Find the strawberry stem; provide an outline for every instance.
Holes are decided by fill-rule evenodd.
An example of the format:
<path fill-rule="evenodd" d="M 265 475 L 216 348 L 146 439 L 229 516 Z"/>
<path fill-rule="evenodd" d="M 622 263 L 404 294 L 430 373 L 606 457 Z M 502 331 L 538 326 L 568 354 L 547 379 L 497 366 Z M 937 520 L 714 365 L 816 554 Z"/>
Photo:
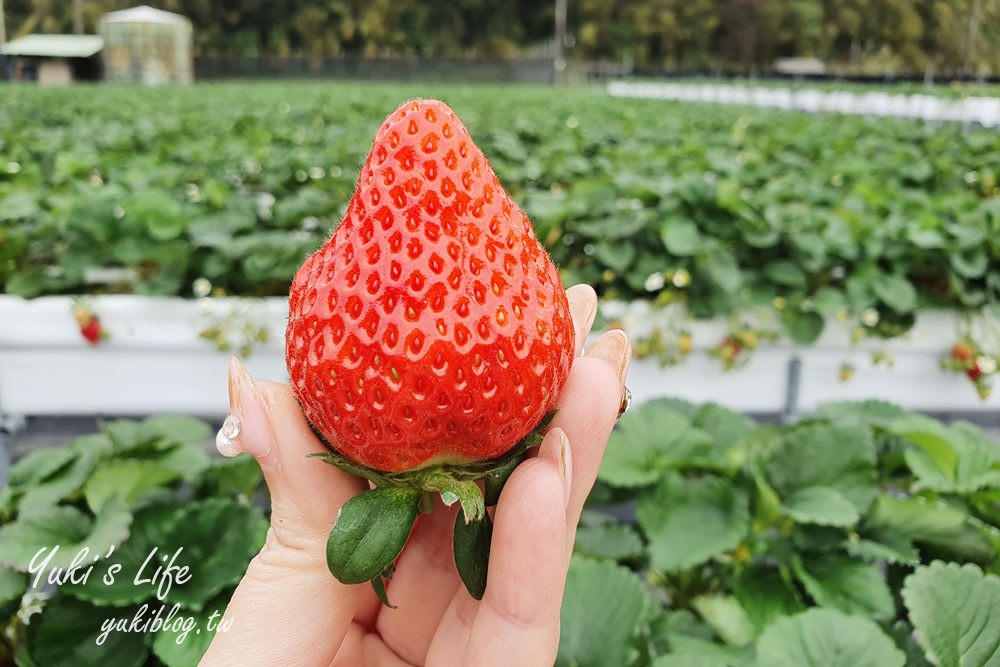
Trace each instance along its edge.
<path fill-rule="evenodd" d="M 466 523 L 479 521 L 485 513 L 485 506 L 483 494 L 476 482 L 456 480 L 444 474 L 435 474 L 434 476 L 424 481 L 425 488 L 428 486 L 438 491 L 445 505 L 450 506 L 460 501 Z"/>
<path fill-rule="evenodd" d="M 419 510 L 420 514 L 430 514 L 434 508 L 433 499 L 434 493 L 429 491 L 424 491 L 421 495 Z"/>

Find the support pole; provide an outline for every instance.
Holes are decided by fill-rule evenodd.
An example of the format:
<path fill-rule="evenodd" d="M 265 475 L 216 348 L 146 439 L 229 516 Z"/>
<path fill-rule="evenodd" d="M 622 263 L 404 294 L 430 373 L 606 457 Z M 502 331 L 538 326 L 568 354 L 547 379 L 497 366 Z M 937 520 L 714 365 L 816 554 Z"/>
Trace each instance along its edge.
<path fill-rule="evenodd" d="M 78 35 L 82 35 L 84 31 L 82 8 L 82 0 L 73 0 L 72 4 L 73 16 L 73 26 L 74 34 Z"/>
<path fill-rule="evenodd" d="M 973 69 L 975 54 L 975 48 L 978 37 L 979 26 L 981 5 L 981 0 L 973 0 L 972 5 L 969 24 L 967 46 L 965 62 L 963 68 L 963 73 L 967 75 L 974 74 Z"/>
<path fill-rule="evenodd" d="M 802 362 L 798 356 L 794 356 L 788 363 L 787 372 L 787 379 L 785 399 L 785 403 L 781 417 L 781 421 L 784 425 L 796 422 L 799 417 L 799 401 L 801 389 L 801 384 Z"/>
<path fill-rule="evenodd" d="M 6 37 L 5 16 L 3 0 L 0 0 L 0 48 L 6 43 Z M 6 80 L 8 75 L 7 72 L 7 63 L 5 55 L 0 54 L 0 80 Z"/>
<path fill-rule="evenodd" d="M 555 83 L 561 83 L 564 79 L 564 74 L 566 67 L 565 52 L 567 13 L 567 0 L 555 0 L 555 14 L 554 53 Z"/>

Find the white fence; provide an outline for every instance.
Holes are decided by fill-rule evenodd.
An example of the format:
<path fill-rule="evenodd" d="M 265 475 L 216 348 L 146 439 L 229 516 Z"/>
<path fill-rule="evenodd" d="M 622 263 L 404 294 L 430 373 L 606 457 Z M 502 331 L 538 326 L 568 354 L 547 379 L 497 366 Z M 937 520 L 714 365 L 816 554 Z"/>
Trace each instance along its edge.
<path fill-rule="evenodd" d="M 847 91 L 745 86 L 721 84 L 651 83 L 619 82 L 608 84 L 608 92 L 611 96 L 622 97 L 663 99 L 694 102 L 744 105 L 810 112 L 828 112 L 919 119 L 930 121 L 952 121 L 977 124 L 987 127 L 1000 127 L 1000 97 L 983 97 L 973 96 L 955 99 L 923 94 L 904 95 L 881 92 L 856 93 Z"/>

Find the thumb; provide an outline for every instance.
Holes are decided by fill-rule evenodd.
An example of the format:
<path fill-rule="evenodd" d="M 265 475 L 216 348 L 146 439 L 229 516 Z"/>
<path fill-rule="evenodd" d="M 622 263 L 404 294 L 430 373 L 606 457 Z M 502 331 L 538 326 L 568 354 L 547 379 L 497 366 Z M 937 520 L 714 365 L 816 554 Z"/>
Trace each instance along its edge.
<path fill-rule="evenodd" d="M 314 534 L 325 540 L 340 508 L 346 501 L 367 487 L 364 481 L 308 455 L 327 452 L 309 427 L 293 394 L 287 385 L 271 382 L 255 382 L 241 362 L 234 356 L 229 365 L 229 386 L 230 412 L 217 436 L 216 443 L 220 453 L 228 457 L 247 452 L 258 461 L 271 495 L 272 527 L 276 530 L 305 536 Z"/>

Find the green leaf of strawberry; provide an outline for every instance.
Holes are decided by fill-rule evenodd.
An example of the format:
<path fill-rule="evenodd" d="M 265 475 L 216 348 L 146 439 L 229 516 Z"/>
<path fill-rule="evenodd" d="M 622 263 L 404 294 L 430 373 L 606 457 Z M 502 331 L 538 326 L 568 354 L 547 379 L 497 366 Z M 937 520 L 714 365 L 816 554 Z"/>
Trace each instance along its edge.
<path fill-rule="evenodd" d="M 422 493 L 418 490 L 402 488 L 384 488 L 366 491 L 351 499 L 343 506 L 329 538 L 327 548 L 327 562 L 330 570 L 342 583 L 355 584 L 367 582 L 381 576 L 400 553 L 409 535 L 416 518 Z"/>
<path fill-rule="evenodd" d="M 385 580 L 390 578 L 394 570 L 394 566 L 390 565 L 381 573 L 373 578 L 371 582 L 374 591 L 379 600 L 387 607 L 393 609 L 398 608 L 389 601 L 385 584 Z"/>
<path fill-rule="evenodd" d="M 482 599 L 486 587 L 488 566 L 493 525 L 489 515 L 485 514 L 477 520 L 472 522 L 464 521 L 461 512 L 456 518 L 453 540 L 455 563 L 460 576 L 471 596 L 476 599 Z"/>
<path fill-rule="evenodd" d="M 486 506 L 494 506 L 498 503 L 500 495 L 508 479 L 515 469 L 526 457 L 523 452 L 517 456 L 511 458 L 508 462 L 490 471 L 485 477 L 485 502 Z"/>

